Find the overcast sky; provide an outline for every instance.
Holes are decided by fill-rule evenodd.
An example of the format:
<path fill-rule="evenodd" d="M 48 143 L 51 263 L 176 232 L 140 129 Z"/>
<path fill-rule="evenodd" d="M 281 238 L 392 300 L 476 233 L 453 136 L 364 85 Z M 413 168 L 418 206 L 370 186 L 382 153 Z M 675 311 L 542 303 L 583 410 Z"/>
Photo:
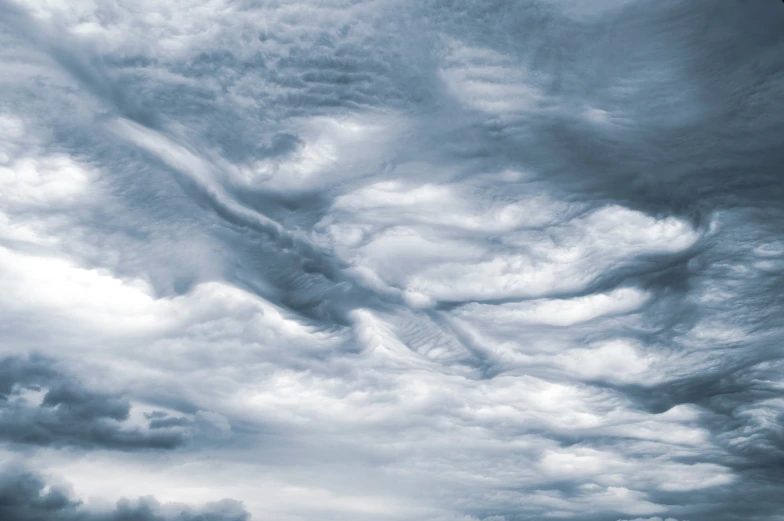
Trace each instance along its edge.
<path fill-rule="evenodd" d="M 0 520 L 22 521 L 784 521 L 784 3 L 767 0 L 0 0 Z"/>

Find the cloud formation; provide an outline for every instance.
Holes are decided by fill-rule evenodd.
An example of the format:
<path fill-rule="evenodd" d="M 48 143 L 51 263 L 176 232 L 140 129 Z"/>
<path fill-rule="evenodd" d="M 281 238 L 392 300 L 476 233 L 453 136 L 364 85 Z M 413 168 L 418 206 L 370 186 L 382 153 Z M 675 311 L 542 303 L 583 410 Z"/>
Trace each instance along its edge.
<path fill-rule="evenodd" d="M 246 521 L 251 518 L 238 501 L 226 500 L 207 504 L 198 509 L 176 504 L 162 504 L 152 497 L 139 498 L 136 502 L 125 499 L 119 500 L 114 509 L 91 509 L 72 497 L 68 488 L 47 484 L 41 476 L 34 473 L 17 469 L 13 471 L 7 471 L 0 475 L 0 515 L 9 521 L 67 521 L 71 520 L 88 521 L 161 521 L 168 520 L 189 521 Z"/>
<path fill-rule="evenodd" d="M 784 118 L 784 6 L 774 1 L 701 3 L 682 0 L 397 1 L 3 0 L 0 11 L 0 409 L 0 517 L 15 520 L 210 520 L 603 521 L 768 521 L 779 517 L 784 439 L 782 286 L 784 204 Z"/>
<path fill-rule="evenodd" d="M 10 357 L 0 361 L 0 438 L 17 443 L 62 446 L 74 445 L 85 448 L 107 448 L 124 450 L 145 449 L 173 449 L 185 443 L 182 432 L 162 432 L 157 430 L 161 428 L 184 425 L 183 420 L 155 416 L 148 427 L 157 431 L 144 431 L 137 428 L 128 428 L 123 424 L 130 418 L 131 404 L 121 396 L 88 389 L 78 381 L 57 371 L 51 361 L 37 357 L 25 359 Z"/>

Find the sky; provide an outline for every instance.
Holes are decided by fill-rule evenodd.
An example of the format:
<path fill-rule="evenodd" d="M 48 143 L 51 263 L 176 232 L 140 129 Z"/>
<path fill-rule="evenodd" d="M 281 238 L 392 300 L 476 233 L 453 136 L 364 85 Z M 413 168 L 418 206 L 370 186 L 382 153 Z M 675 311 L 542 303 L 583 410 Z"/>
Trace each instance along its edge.
<path fill-rule="evenodd" d="M 782 521 L 784 512 L 784 4 L 772 0 L 0 0 L 0 520 L 18 521 Z"/>

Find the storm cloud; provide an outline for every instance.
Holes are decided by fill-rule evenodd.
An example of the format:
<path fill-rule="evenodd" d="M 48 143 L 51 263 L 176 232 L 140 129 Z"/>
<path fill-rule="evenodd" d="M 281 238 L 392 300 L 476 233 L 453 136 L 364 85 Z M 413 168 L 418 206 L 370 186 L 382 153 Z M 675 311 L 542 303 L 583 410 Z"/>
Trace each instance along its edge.
<path fill-rule="evenodd" d="M 57 371 L 50 360 L 38 357 L 20 358 L 9 357 L 0 361 L 0 438 L 19 443 L 42 445 L 71 445 L 93 448 L 101 447 L 127 450 L 148 448 L 153 449 L 174 449 L 185 442 L 182 432 L 146 432 L 137 428 L 127 428 L 123 425 L 130 417 L 131 405 L 124 397 L 86 388 L 78 381 Z M 149 428 L 154 429 L 186 425 L 184 419 L 157 417 L 150 421 Z"/>
<path fill-rule="evenodd" d="M 784 5 L 775 0 L 531 0 L 527 2 L 458 0 L 238 0 L 0 0 L 0 467 L 0 517 L 16 520 L 196 520 L 617 521 L 767 521 L 781 518 L 784 441 Z"/>
<path fill-rule="evenodd" d="M 162 504 L 152 497 L 147 497 L 132 501 L 124 498 L 118 501 L 114 509 L 88 508 L 82 502 L 71 497 L 70 490 L 65 486 L 57 484 L 53 486 L 47 483 L 40 475 L 21 469 L 13 469 L 0 474 L 0 515 L 7 521 L 65 521 L 69 520 L 90 521 L 163 521 L 167 520 L 190 521 L 246 521 L 251 518 L 238 501 L 226 500 L 207 504 L 197 509 L 183 505 L 171 504 Z"/>

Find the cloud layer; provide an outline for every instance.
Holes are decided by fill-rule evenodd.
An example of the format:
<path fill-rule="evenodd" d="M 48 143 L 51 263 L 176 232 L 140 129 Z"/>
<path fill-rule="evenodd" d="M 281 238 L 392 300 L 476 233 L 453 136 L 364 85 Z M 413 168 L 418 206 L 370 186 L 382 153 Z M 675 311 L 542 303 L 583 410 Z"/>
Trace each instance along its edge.
<path fill-rule="evenodd" d="M 780 516 L 784 435 L 782 286 L 784 205 L 784 101 L 784 7 L 774 0 L 716 2 L 617 0 L 560 2 L 343 0 L 247 1 L 0 1 L 0 384 L 0 518 L 15 520 L 163 521 L 320 520 L 518 521 L 534 519 L 589 521 L 769 521 Z"/>

